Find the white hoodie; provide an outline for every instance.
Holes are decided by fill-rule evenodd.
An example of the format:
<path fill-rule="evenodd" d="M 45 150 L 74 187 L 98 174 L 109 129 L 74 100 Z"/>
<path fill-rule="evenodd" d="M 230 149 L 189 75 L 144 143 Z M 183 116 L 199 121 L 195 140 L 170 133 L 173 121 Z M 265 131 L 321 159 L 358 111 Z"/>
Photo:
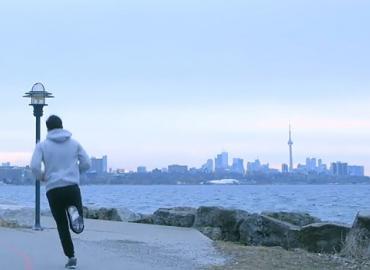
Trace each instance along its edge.
<path fill-rule="evenodd" d="M 48 131 L 47 139 L 37 144 L 32 157 L 31 166 L 32 171 L 37 180 L 46 181 L 46 191 L 56 188 L 77 184 L 80 182 L 80 174 L 86 172 L 91 166 L 90 160 L 87 154 L 80 144 L 71 138 L 72 134 L 64 129 L 55 129 L 49 132 Z M 46 171 L 44 173 L 41 168 L 43 162 Z"/>

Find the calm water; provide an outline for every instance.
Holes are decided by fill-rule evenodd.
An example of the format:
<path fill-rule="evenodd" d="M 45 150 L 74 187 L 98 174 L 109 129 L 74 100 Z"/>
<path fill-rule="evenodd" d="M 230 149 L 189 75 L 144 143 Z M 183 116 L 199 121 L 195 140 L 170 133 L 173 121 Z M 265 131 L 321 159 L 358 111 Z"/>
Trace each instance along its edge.
<path fill-rule="evenodd" d="M 287 211 L 306 211 L 325 220 L 352 223 L 358 210 L 370 210 L 370 185 L 268 185 L 266 186 L 82 186 L 83 200 L 87 206 L 98 206 L 126 208 L 136 212 L 151 213 L 160 207 L 187 206 L 193 206 L 210 205 L 240 208 L 251 212 L 272 211 L 282 210 Z M 30 186 L 0 186 L 0 204 L 30 206 L 34 206 L 34 188 Z M 48 208 L 44 190 L 43 188 L 41 202 L 44 209 Z"/>

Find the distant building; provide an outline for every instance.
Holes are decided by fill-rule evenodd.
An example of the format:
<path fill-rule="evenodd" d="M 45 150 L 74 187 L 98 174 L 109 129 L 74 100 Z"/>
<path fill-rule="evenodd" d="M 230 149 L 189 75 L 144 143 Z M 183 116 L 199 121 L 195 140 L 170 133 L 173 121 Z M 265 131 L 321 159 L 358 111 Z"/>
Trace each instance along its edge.
<path fill-rule="evenodd" d="M 10 163 L 7 163 L 0 166 L 0 182 L 1 182 L 9 184 L 25 184 L 30 183 L 34 181 L 34 177 L 29 167 L 21 167 L 11 166 Z"/>
<path fill-rule="evenodd" d="M 188 171 L 188 166 L 182 165 L 169 165 L 168 168 L 168 172 L 171 173 L 187 173 Z"/>
<path fill-rule="evenodd" d="M 282 164 L 281 172 L 285 174 L 289 172 L 289 166 L 288 165 L 284 163 L 285 164 Z"/>
<path fill-rule="evenodd" d="M 224 170 L 222 164 L 222 157 L 221 155 L 217 155 L 217 157 L 215 159 L 215 172 L 219 172 Z"/>
<path fill-rule="evenodd" d="M 93 157 L 91 159 L 91 168 L 89 172 L 91 173 L 102 174 L 107 173 L 108 171 L 107 157 L 106 155 L 101 158 L 97 158 Z"/>
<path fill-rule="evenodd" d="M 247 171 L 250 172 L 248 173 L 257 172 L 261 170 L 261 164 L 259 160 L 257 159 L 253 162 L 248 162 L 247 165 Z"/>
<path fill-rule="evenodd" d="M 235 173 L 244 175 L 245 173 L 244 164 L 244 160 L 239 158 L 235 158 L 234 157 L 233 162 L 231 169 L 232 172 Z"/>
<path fill-rule="evenodd" d="M 194 167 L 192 167 L 187 171 L 191 174 L 197 174 L 199 171 L 200 170 Z"/>
<path fill-rule="evenodd" d="M 250 173 L 267 173 L 267 175 L 270 171 L 269 164 L 260 164 L 262 163 L 258 159 L 253 162 L 248 162 L 247 165 L 247 172 Z"/>
<path fill-rule="evenodd" d="M 212 173 L 214 169 L 214 164 L 212 159 L 208 159 L 206 163 L 203 166 L 202 164 L 201 170 L 202 172 L 207 173 Z"/>
<path fill-rule="evenodd" d="M 229 169 L 228 160 L 228 153 L 226 152 L 224 152 L 218 155 L 217 156 L 215 160 L 215 171 L 218 172 L 224 172 L 228 170 Z"/>
<path fill-rule="evenodd" d="M 328 172 L 327 165 L 322 162 L 322 159 L 318 159 L 318 163 L 317 172 L 320 174 L 328 174 Z"/>
<path fill-rule="evenodd" d="M 125 174 L 126 173 L 125 169 L 117 169 L 116 172 L 118 174 Z"/>
<path fill-rule="evenodd" d="M 145 166 L 141 166 L 137 167 L 137 173 L 147 173 L 147 170 Z"/>
<path fill-rule="evenodd" d="M 326 175 L 330 174 L 329 170 L 327 169 L 327 165 L 323 163 L 322 159 L 319 159 L 307 157 L 305 165 L 299 164 L 298 165 L 296 169 L 293 171 L 296 173 L 309 175 L 307 174 L 322 174 L 320 175 L 326 174 Z"/>
<path fill-rule="evenodd" d="M 354 165 L 352 166 L 348 166 L 348 175 L 353 176 L 359 176 L 361 177 L 365 175 L 364 170 L 365 172 L 364 166 L 360 166 Z"/>
<path fill-rule="evenodd" d="M 316 158 L 308 158 L 310 157 L 306 158 L 306 165 L 305 165 L 307 172 L 316 172 L 317 170 L 317 163 Z"/>
<path fill-rule="evenodd" d="M 347 176 L 348 174 L 348 163 L 338 162 L 340 161 L 333 163 L 332 162 L 330 170 L 332 175 L 337 176 Z"/>

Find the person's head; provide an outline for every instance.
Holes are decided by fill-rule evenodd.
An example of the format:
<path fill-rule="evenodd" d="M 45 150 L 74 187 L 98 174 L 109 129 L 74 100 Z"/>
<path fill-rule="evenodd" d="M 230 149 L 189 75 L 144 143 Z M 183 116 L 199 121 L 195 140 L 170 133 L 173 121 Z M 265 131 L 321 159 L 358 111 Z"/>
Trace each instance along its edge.
<path fill-rule="evenodd" d="M 52 115 L 47 119 L 46 124 L 48 131 L 50 131 L 56 129 L 61 129 L 63 128 L 63 124 L 61 118 L 55 115 Z"/>

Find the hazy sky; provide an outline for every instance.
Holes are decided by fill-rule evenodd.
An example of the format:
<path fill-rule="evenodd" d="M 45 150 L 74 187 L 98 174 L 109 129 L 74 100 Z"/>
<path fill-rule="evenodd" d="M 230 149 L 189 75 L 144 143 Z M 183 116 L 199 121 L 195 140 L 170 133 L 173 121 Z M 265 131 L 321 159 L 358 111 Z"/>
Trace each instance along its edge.
<path fill-rule="evenodd" d="M 288 162 L 287 134 L 289 120 L 293 125 L 294 155 L 295 164 L 304 162 L 306 156 L 322 157 L 325 162 L 341 160 L 366 165 L 370 174 L 370 15 L 370 1 L 351 0 L 249 1 L 245 0 L 123 1 L 12 1 L 0 3 L 0 85 L 1 93 L 0 106 L 1 122 L 0 145 L 0 162 L 8 160 L 20 165 L 27 164 L 34 145 L 34 120 L 27 100 L 21 96 L 40 80 L 56 97 L 45 110 L 45 115 L 58 114 L 64 119 L 64 124 L 85 147 L 91 156 L 109 155 L 109 167 L 132 169 L 139 165 L 162 168 L 173 162 L 198 166 L 224 149 L 232 156 L 251 160 L 258 158 L 279 168 L 282 162 Z"/>

